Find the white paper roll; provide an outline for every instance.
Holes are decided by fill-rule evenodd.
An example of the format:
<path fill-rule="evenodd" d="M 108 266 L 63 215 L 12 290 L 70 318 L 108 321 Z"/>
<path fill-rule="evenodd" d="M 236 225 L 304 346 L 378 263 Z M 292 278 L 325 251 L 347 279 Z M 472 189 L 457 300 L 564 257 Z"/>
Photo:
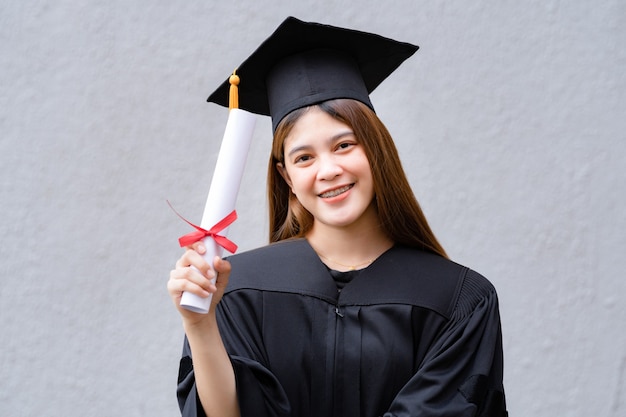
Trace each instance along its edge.
<path fill-rule="evenodd" d="M 229 115 L 208 195 L 200 227 L 208 230 L 228 215 L 234 210 L 256 121 L 256 115 L 240 109 L 230 109 Z M 189 310 L 200 313 L 208 313 L 212 297 L 203 298 L 191 293 L 184 292 L 181 299 L 181 306 Z M 205 259 L 212 265 L 215 256 L 222 256 L 224 250 L 211 237 L 207 237 L 203 240 L 206 247 Z M 219 235 L 227 236 L 228 229 L 224 229 Z"/>

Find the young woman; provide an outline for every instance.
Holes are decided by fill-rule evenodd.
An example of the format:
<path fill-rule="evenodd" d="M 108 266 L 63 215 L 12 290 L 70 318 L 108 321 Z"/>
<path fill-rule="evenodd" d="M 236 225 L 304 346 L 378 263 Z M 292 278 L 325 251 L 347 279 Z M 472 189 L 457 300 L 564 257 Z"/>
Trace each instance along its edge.
<path fill-rule="evenodd" d="M 204 248 L 200 242 L 187 249 L 170 275 L 168 290 L 183 319 L 186 336 L 179 374 L 178 397 L 183 416 L 506 416 L 502 377 L 503 362 L 497 296 L 491 284 L 479 274 L 449 260 L 434 236 L 410 188 L 391 137 L 361 92 L 349 93 L 326 85 L 328 62 L 336 59 L 335 53 L 311 53 L 307 45 L 305 60 L 292 61 L 293 51 L 262 76 L 267 80 L 278 77 L 282 91 L 285 74 L 295 73 L 293 65 L 304 65 L 323 78 L 322 99 L 310 101 L 310 76 L 303 99 L 294 104 L 292 91 L 285 97 L 269 99 L 275 132 L 268 176 L 268 190 L 270 205 L 270 245 L 225 259 L 215 259 L 213 267 L 203 259 Z M 288 20 L 288 30 L 283 25 L 270 39 L 293 35 L 294 27 L 319 42 L 319 32 L 353 36 L 354 31 Z M 179 307 L 182 291 L 213 297 L 209 314 L 198 314 Z M 347 69 L 341 64 L 333 72 Z M 370 40 L 369 34 L 355 33 Z M 209 282 L 217 274 L 216 285 Z"/>

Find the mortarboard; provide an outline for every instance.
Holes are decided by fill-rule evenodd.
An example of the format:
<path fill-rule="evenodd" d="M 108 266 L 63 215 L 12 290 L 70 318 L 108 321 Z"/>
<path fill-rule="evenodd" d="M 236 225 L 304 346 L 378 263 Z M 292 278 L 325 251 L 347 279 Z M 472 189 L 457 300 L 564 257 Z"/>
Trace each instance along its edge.
<path fill-rule="evenodd" d="M 316 23 L 304 22 L 289 16 L 235 71 L 239 77 L 239 108 L 253 113 L 271 116 L 274 131 L 281 119 L 293 110 L 332 99 L 347 98 L 358 100 L 373 108 L 368 95 L 405 60 L 417 51 L 417 46 L 383 37 L 375 34 Z M 207 99 L 211 102 L 228 107 L 230 85 L 228 79 Z"/>

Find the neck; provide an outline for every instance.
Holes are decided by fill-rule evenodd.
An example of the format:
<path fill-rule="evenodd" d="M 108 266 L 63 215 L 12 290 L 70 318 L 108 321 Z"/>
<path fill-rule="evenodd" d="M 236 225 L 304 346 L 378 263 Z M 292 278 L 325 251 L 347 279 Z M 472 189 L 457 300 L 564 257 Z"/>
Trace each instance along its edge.
<path fill-rule="evenodd" d="M 318 254 L 323 262 L 332 269 L 343 271 L 357 269 L 361 269 L 366 267 L 383 253 L 393 246 L 393 242 L 377 224 L 370 227 L 347 227 L 341 228 L 329 227 L 316 223 L 306 237 L 309 243 Z"/>

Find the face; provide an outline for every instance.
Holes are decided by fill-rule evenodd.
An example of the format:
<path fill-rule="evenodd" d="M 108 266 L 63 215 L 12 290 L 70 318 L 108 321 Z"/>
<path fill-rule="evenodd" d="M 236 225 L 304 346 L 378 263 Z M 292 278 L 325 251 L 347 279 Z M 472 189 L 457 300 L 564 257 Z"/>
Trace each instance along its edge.
<path fill-rule="evenodd" d="M 369 163 L 365 153 L 349 126 L 335 119 L 315 106 L 311 107 L 298 119 L 284 143 L 284 163 L 277 165 L 278 170 L 289 185 L 299 201 L 314 217 L 314 228 L 327 227 L 339 228 L 356 227 L 367 227 L 378 220 L 373 203 L 374 193 L 373 180 Z"/>

